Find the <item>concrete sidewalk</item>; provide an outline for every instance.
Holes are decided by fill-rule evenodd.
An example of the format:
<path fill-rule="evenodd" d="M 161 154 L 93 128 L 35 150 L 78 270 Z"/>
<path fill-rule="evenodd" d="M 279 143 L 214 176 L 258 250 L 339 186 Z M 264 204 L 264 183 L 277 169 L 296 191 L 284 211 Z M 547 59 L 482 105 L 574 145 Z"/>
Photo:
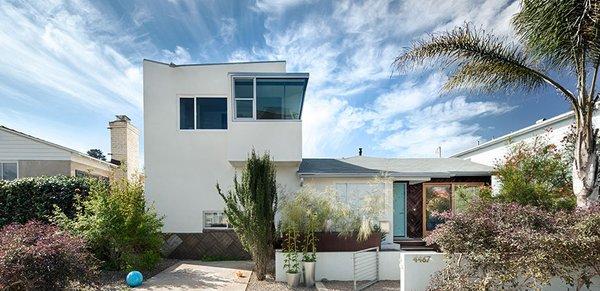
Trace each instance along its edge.
<path fill-rule="evenodd" d="M 226 261 L 214 262 L 192 261 L 183 261 L 174 265 L 144 282 L 142 286 L 135 288 L 135 290 L 237 290 L 244 291 L 249 281 L 253 264 L 251 261 Z"/>

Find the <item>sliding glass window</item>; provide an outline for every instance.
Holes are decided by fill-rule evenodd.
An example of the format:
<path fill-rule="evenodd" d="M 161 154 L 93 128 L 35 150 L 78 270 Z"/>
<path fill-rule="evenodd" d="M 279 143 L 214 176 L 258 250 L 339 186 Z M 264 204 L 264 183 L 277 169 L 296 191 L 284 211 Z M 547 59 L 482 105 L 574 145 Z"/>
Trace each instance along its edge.
<path fill-rule="evenodd" d="M 227 129 L 227 98 L 197 97 L 198 98 L 184 97 L 179 99 L 179 128 L 183 130 L 206 129 Z"/>

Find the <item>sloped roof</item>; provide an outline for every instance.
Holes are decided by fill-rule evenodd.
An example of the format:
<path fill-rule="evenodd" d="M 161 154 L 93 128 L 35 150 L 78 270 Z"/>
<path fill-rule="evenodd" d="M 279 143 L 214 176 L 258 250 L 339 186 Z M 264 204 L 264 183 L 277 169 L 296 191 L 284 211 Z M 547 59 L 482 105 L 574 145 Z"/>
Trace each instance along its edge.
<path fill-rule="evenodd" d="M 64 150 L 71 153 L 100 163 L 112 167 L 117 167 L 117 165 L 95 158 L 83 153 L 76 150 L 44 140 L 30 135 L 10 128 L 0 125 L 0 129 L 13 134 L 35 141 L 44 144 L 60 149 Z"/>
<path fill-rule="evenodd" d="M 416 177 L 435 177 L 472 176 L 483 176 L 490 175 L 493 169 L 492 167 L 461 159 L 455 158 L 383 158 L 360 156 L 338 159 L 327 158 L 303 159 L 298 172 L 302 176 L 372 176 L 377 175 L 383 172 L 391 176 Z"/>
<path fill-rule="evenodd" d="M 457 153 L 451 156 L 452 157 L 462 158 L 480 150 L 485 149 L 498 144 L 508 142 L 520 136 L 525 135 L 532 132 L 540 129 L 549 128 L 565 120 L 574 119 L 574 114 L 573 110 L 568 112 L 564 113 L 545 120 L 538 121 L 534 124 L 518 130 L 509 133 L 481 144 Z M 598 111 L 594 111 L 594 117 L 598 115 Z"/>

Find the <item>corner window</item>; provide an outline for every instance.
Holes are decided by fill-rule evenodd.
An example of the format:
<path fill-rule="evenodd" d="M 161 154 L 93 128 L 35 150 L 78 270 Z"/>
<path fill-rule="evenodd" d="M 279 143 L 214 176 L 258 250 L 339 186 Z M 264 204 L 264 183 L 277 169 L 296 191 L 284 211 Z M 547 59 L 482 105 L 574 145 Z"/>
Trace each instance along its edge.
<path fill-rule="evenodd" d="M 304 79 L 257 79 L 256 84 L 257 110 L 257 119 L 285 119 L 287 120 L 300 119 L 300 115 L 305 84 Z"/>
<path fill-rule="evenodd" d="M 8 180 L 6 181 L 14 180 L 18 178 L 18 167 L 16 162 L 3 162 L 1 163 L 0 164 L 0 180 Z"/>
<path fill-rule="evenodd" d="M 234 78 L 235 116 L 238 119 L 275 120 L 299 120 L 301 117 L 302 107 L 307 80 L 302 78 Z"/>
<path fill-rule="evenodd" d="M 230 228 L 226 216 L 223 211 L 204 211 L 203 219 L 204 223 L 204 228 L 218 228 L 216 229 Z"/>
<path fill-rule="evenodd" d="M 205 129 L 227 129 L 227 98 L 198 97 L 194 98 L 188 97 L 182 97 L 179 101 L 179 126 L 182 130 Z"/>

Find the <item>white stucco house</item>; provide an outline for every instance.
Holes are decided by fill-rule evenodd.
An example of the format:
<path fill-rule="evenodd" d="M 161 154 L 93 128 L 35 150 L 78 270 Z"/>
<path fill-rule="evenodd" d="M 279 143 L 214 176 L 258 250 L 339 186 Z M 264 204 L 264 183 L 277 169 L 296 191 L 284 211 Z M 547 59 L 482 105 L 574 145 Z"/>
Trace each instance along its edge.
<path fill-rule="evenodd" d="M 277 167 L 277 181 L 283 193 L 294 194 L 302 185 L 317 188 L 330 187 L 336 190 L 338 198 L 351 203 L 374 187 L 380 188 L 389 206 L 380 219 L 381 225 L 389 231 L 387 241 L 420 238 L 434 227 L 437 222 L 429 218 L 428 200 L 443 197 L 452 208 L 455 204 L 452 190 L 459 186 L 477 186 L 490 183 L 491 167 L 458 158 L 407 159 L 358 156 L 347 158 L 303 159 L 302 146 L 302 115 L 306 88 L 309 83 L 309 73 L 287 72 L 285 61 L 179 65 L 143 60 L 143 70 L 146 197 L 164 217 L 163 231 L 167 238 L 166 253 L 175 258 L 230 257 L 242 256 L 243 252 L 234 234 L 230 231 L 223 213 L 224 204 L 215 187 L 217 182 L 225 189 L 230 188 L 235 173 L 241 170 L 249 153 L 254 148 L 259 154 L 268 151 Z M 386 172 L 386 179 L 374 185 L 370 181 Z"/>
<path fill-rule="evenodd" d="M 533 142 L 535 138 L 539 137 L 543 138 L 548 142 L 556 145 L 560 147 L 563 139 L 569 132 L 575 121 L 574 113 L 570 111 L 548 119 L 540 119 L 534 124 L 499 137 L 452 155 L 453 158 L 459 158 L 490 166 L 494 166 L 504 158 L 509 152 L 511 147 L 520 142 Z M 593 123 L 596 127 L 600 122 L 600 116 L 596 110 L 593 117 Z"/>

